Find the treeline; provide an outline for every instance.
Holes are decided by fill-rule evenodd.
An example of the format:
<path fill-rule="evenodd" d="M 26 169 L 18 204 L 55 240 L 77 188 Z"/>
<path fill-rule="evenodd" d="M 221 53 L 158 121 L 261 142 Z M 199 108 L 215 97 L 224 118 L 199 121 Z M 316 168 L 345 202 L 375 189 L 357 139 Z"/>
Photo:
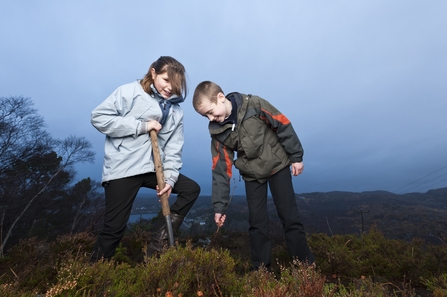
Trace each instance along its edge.
<path fill-rule="evenodd" d="M 86 162 L 93 162 L 95 154 L 92 149 L 92 144 L 83 137 L 69 136 L 62 140 L 53 138 L 45 129 L 44 119 L 39 115 L 30 98 L 17 97 L 0 97 L 0 257 L 3 257 L 8 249 L 18 243 L 20 239 L 34 237 L 51 240 L 62 234 L 67 234 L 96 229 L 101 219 L 103 204 L 102 192 L 98 191 L 99 183 L 86 178 L 76 182 L 74 164 Z"/>

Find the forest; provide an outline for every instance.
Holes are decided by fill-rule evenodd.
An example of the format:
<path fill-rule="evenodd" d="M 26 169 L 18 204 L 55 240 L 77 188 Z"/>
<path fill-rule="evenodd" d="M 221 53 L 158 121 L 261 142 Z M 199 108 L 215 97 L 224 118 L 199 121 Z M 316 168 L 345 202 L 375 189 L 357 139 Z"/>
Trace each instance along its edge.
<path fill-rule="evenodd" d="M 18 243 L 20 239 L 25 238 L 35 237 L 53 240 L 60 234 L 71 234 L 86 230 L 95 231 L 98 227 L 103 210 L 103 198 L 102 193 L 99 189 L 99 183 L 88 178 L 77 181 L 74 166 L 79 163 L 86 162 L 93 162 L 94 154 L 91 144 L 84 137 L 69 136 L 64 139 L 55 139 L 46 131 L 44 119 L 40 116 L 34 107 L 31 98 L 17 97 L 0 97 L 0 236 L 0 257 L 4 256 L 8 249 Z"/>

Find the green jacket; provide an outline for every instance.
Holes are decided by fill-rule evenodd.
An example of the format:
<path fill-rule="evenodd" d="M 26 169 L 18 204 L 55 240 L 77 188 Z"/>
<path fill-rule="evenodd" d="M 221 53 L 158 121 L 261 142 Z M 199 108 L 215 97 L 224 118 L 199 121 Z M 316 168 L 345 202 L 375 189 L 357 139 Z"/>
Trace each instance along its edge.
<path fill-rule="evenodd" d="M 234 96 L 238 108 L 236 125 L 229 123 L 222 125 L 215 122 L 209 122 L 209 129 L 212 140 L 211 146 L 212 158 L 212 201 L 215 213 L 224 213 L 229 201 L 230 185 L 233 164 L 239 171 L 243 179 L 247 181 L 252 181 L 256 180 L 261 183 L 266 182 L 270 176 L 295 162 L 302 162 L 303 150 L 299 139 L 287 117 L 280 112 L 272 105 L 261 97 L 236 93 L 229 93 L 227 97 Z M 234 161 L 234 152 L 237 152 L 237 159 Z"/>

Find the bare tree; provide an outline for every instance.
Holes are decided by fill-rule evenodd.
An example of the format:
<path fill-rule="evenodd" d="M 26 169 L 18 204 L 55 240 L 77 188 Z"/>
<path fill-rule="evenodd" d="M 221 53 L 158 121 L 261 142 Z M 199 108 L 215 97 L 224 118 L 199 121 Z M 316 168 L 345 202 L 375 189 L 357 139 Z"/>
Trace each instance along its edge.
<path fill-rule="evenodd" d="M 0 173 L 9 171 L 19 155 L 22 160 L 26 160 L 37 152 L 47 151 L 52 145 L 51 137 L 44 129 L 44 121 L 42 117 L 38 115 L 36 110 L 33 107 L 33 103 L 29 98 L 19 97 L 0 97 Z"/>
<path fill-rule="evenodd" d="M 70 178 L 69 173 L 75 164 L 83 162 L 94 162 L 94 153 L 91 149 L 91 143 L 82 137 L 70 136 L 63 140 L 53 140 L 44 129 L 44 122 L 33 107 L 30 99 L 21 97 L 1 97 L 0 102 L 0 208 L 1 212 L 0 231 L 0 257 L 4 256 L 4 249 L 15 227 L 37 198 L 50 188 L 60 176 L 65 176 L 68 182 Z M 17 196 L 26 197 L 21 203 L 19 212 L 15 213 L 8 227 L 4 225 L 5 218 L 8 208 Z"/>
<path fill-rule="evenodd" d="M 68 193 L 70 203 L 68 206 L 72 208 L 71 211 L 75 214 L 70 217 L 70 224 L 71 226 L 69 232 L 70 234 L 74 233 L 78 230 L 85 230 L 92 227 L 98 223 L 95 218 L 95 214 L 101 211 L 103 207 L 103 193 L 98 190 L 102 187 L 99 182 L 93 181 L 89 178 L 85 178 L 74 185 Z M 101 204 L 99 206 L 97 202 Z"/>

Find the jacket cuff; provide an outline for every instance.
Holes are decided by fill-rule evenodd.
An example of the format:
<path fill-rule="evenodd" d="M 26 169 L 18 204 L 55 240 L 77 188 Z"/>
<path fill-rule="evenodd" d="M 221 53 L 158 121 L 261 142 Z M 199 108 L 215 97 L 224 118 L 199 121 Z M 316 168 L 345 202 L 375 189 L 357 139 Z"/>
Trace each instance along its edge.
<path fill-rule="evenodd" d="M 147 123 L 149 122 L 140 122 L 140 127 L 139 134 L 144 134 L 148 133 L 148 125 Z"/>
<path fill-rule="evenodd" d="M 300 157 L 291 157 L 293 156 L 289 157 L 289 158 L 292 163 L 301 162 L 303 161 L 303 157 L 302 156 Z"/>
<path fill-rule="evenodd" d="M 177 182 L 178 178 L 172 175 L 172 174 L 168 176 L 165 171 L 164 173 L 165 179 L 165 183 L 169 184 L 173 189 L 176 182 Z"/>
<path fill-rule="evenodd" d="M 175 182 L 174 182 L 171 180 L 167 179 L 166 181 L 165 179 L 165 183 L 170 185 L 172 189 L 173 187 L 174 189 Z"/>
<path fill-rule="evenodd" d="M 224 204 L 222 203 L 215 203 L 213 206 L 215 214 L 216 213 L 226 214 L 225 213 L 225 209 L 226 209 Z"/>

